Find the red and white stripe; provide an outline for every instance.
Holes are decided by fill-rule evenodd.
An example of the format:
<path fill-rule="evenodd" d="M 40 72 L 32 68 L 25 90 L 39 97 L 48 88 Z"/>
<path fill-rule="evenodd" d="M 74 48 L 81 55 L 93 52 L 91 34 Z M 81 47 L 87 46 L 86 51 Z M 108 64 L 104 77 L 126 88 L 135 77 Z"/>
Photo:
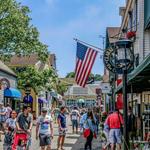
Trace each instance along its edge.
<path fill-rule="evenodd" d="M 85 87 L 87 81 L 92 69 L 94 63 L 98 52 L 91 48 L 88 48 L 87 52 L 86 53 L 85 57 L 83 61 L 77 58 L 76 67 L 76 71 L 75 69 L 76 74 L 75 79 L 78 85 L 79 85 L 83 87 Z"/>

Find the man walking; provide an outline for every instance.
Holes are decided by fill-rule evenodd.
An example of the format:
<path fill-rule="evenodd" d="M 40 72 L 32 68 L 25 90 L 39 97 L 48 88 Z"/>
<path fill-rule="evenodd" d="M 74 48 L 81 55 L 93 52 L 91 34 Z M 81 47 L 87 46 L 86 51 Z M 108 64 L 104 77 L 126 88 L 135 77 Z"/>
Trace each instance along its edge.
<path fill-rule="evenodd" d="M 22 138 L 26 140 L 28 139 L 28 135 L 31 133 L 32 127 L 32 118 L 30 114 L 29 116 L 29 111 L 27 106 L 24 106 L 23 108 L 23 112 L 21 112 L 18 116 L 16 120 L 16 129 L 17 131 L 14 138 L 14 141 L 12 146 L 12 150 L 16 150 L 16 148 L 19 142 L 20 138 L 21 135 L 22 137 Z M 17 132 L 25 132 L 21 134 Z"/>
<path fill-rule="evenodd" d="M 1 136 L 4 131 L 4 125 L 7 118 L 7 109 L 4 107 L 2 102 L 0 102 L 0 143 L 2 139 L 1 140 Z"/>
<path fill-rule="evenodd" d="M 63 105 L 60 109 L 60 114 L 58 116 L 58 125 L 59 133 L 58 142 L 58 146 L 57 150 L 64 150 L 63 146 L 64 144 L 66 133 L 66 116 L 65 115 L 66 109 Z"/>
<path fill-rule="evenodd" d="M 76 127 L 76 135 L 78 132 L 78 127 L 80 116 L 80 114 L 78 110 L 77 111 L 77 107 L 74 107 L 74 108 L 71 113 L 70 116 L 72 123 L 72 133 L 73 131 L 73 134 Z"/>
<path fill-rule="evenodd" d="M 43 107 L 42 109 L 42 113 L 41 116 L 38 117 L 36 128 L 36 138 L 37 140 L 39 136 L 41 150 L 45 150 L 46 145 L 47 146 L 47 150 L 51 150 L 51 141 L 53 138 L 53 132 L 52 119 L 50 115 L 47 115 L 47 110 L 48 112 L 47 108 Z"/>
<path fill-rule="evenodd" d="M 121 139 L 121 127 L 123 124 L 123 118 L 118 109 L 115 109 L 115 112 L 114 112 L 108 116 L 106 123 L 109 127 L 110 131 L 109 132 L 109 140 L 111 144 L 111 150 L 115 150 L 116 143 L 118 146 L 118 150 L 121 150 L 121 142 L 122 144 Z"/>

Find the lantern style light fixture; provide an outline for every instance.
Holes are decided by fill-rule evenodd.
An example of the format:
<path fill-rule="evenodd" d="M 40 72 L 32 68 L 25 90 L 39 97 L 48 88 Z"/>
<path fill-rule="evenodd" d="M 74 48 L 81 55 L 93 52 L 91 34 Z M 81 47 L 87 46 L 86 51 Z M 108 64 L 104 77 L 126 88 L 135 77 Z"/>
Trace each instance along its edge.
<path fill-rule="evenodd" d="M 125 141 L 124 142 L 124 150 L 128 150 L 129 146 L 129 136 L 127 127 L 128 117 L 128 110 L 127 93 L 127 75 L 131 70 L 132 67 L 134 63 L 134 55 L 132 47 L 132 41 L 131 41 L 127 39 L 123 40 L 120 40 L 115 43 L 114 52 L 115 50 L 115 57 L 116 73 L 121 74 L 123 74 L 123 111 L 124 125 L 124 129 L 123 133 Z"/>
<path fill-rule="evenodd" d="M 132 47 L 132 41 L 127 39 L 123 40 L 120 40 L 115 43 L 115 48 L 114 46 L 115 51 L 115 55 L 116 61 L 115 59 L 116 63 L 115 61 L 116 68 L 118 73 L 122 74 L 123 72 L 123 70 L 128 70 L 129 73 L 131 67 L 133 66 L 134 60 L 134 55 Z"/>

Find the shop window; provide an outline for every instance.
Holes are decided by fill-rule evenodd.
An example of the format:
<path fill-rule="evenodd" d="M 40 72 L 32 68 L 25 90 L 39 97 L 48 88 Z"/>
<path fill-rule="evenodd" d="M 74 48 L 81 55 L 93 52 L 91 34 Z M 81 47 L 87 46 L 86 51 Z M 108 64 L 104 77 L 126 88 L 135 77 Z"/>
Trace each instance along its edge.
<path fill-rule="evenodd" d="M 137 0 L 135 0 L 134 6 L 132 11 L 129 11 L 129 18 L 128 27 L 129 31 L 136 31 L 137 30 L 138 18 L 138 5 Z"/>
<path fill-rule="evenodd" d="M 129 14 L 129 20 L 128 27 L 129 31 L 132 31 L 133 26 L 132 28 L 132 22 L 133 18 L 132 11 L 130 11 Z"/>
<path fill-rule="evenodd" d="M 132 25 L 132 30 L 135 31 L 137 30 L 138 18 L 138 5 L 137 0 L 135 0 L 135 2 L 132 15 L 133 16 Z"/>

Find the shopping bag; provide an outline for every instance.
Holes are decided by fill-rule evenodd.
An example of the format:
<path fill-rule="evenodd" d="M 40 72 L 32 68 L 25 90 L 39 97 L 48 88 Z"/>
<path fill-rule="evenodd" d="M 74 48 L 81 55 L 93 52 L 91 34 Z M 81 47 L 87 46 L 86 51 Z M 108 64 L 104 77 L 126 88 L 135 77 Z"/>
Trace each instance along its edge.
<path fill-rule="evenodd" d="M 86 139 L 90 134 L 91 130 L 90 132 L 90 129 L 84 129 L 83 134 L 83 135 Z"/>

